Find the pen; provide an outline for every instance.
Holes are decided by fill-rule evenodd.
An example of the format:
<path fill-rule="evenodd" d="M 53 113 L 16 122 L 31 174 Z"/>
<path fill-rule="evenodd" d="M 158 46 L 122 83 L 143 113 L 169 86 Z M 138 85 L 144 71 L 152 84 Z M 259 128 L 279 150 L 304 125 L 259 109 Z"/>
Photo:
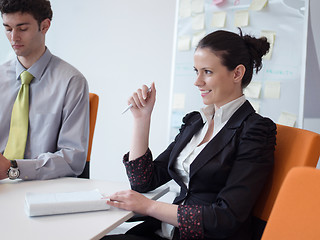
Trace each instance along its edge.
<path fill-rule="evenodd" d="M 121 113 L 123 114 L 129 110 L 132 106 L 132 104 L 131 104 Z M 148 88 L 148 93 L 151 92 L 151 87 Z"/>

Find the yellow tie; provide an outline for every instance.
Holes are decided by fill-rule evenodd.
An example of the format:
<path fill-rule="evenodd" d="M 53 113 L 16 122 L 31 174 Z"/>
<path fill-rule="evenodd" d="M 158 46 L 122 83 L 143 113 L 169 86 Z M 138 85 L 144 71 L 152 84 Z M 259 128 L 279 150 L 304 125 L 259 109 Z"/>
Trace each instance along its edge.
<path fill-rule="evenodd" d="M 18 159 L 23 159 L 25 150 L 27 137 L 28 133 L 29 105 L 29 85 L 33 78 L 33 75 L 26 71 L 25 71 L 20 75 L 22 84 L 19 91 L 13 107 L 11 119 L 10 130 L 7 145 L 3 155 L 9 160 Z"/>

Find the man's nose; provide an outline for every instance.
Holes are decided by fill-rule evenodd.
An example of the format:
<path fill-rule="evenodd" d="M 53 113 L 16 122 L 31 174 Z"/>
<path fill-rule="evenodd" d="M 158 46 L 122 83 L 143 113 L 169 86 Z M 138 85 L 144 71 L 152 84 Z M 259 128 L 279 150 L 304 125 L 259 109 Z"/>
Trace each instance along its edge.
<path fill-rule="evenodd" d="M 16 41 L 20 39 L 20 35 L 17 30 L 12 30 L 11 35 L 11 41 L 15 42 Z"/>

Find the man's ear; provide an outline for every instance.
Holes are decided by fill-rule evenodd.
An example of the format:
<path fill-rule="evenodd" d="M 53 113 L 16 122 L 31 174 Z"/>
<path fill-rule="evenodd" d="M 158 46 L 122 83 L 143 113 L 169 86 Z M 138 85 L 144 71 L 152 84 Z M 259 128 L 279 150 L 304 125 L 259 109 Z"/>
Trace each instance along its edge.
<path fill-rule="evenodd" d="M 234 81 L 237 82 L 241 81 L 245 73 L 246 69 L 244 65 L 240 64 L 234 69 Z"/>
<path fill-rule="evenodd" d="M 43 20 L 40 25 L 40 31 L 44 34 L 46 34 L 50 27 L 51 23 L 50 19 L 46 18 L 48 19 Z"/>

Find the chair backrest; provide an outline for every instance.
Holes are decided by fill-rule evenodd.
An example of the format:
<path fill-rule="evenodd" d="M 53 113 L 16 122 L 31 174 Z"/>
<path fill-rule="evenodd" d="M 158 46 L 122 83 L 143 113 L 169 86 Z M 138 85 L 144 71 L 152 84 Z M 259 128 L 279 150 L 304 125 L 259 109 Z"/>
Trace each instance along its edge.
<path fill-rule="evenodd" d="M 99 99 L 98 95 L 93 93 L 89 93 L 90 115 L 89 122 L 90 123 L 89 128 L 89 139 L 87 156 L 86 163 L 85 167 L 81 175 L 77 177 L 84 178 L 88 178 L 90 177 L 89 173 L 90 161 L 92 146 L 93 137 L 96 123 L 97 113 L 98 109 Z"/>
<path fill-rule="evenodd" d="M 93 93 L 89 93 L 90 111 L 90 123 L 89 138 L 88 151 L 87 156 L 87 160 L 85 161 L 89 162 L 90 161 L 92 145 L 93 138 L 96 122 L 98 107 L 99 102 L 99 98 L 97 94 Z"/>
<path fill-rule="evenodd" d="M 320 153 L 320 135 L 316 133 L 306 130 L 285 126 L 277 124 L 276 146 L 274 156 L 274 167 L 273 172 L 266 184 L 260 196 L 254 209 L 253 215 L 258 218 L 264 221 L 268 221 L 269 216 L 282 183 L 291 168 L 299 166 L 303 166 L 316 167 Z"/>
<path fill-rule="evenodd" d="M 261 240 L 269 240 L 282 239 L 299 240 L 303 239 L 312 240 L 320 240 L 320 229 L 319 225 L 320 219 L 320 170 L 309 167 L 296 167 L 289 172 L 282 185 L 275 203 Z"/>

